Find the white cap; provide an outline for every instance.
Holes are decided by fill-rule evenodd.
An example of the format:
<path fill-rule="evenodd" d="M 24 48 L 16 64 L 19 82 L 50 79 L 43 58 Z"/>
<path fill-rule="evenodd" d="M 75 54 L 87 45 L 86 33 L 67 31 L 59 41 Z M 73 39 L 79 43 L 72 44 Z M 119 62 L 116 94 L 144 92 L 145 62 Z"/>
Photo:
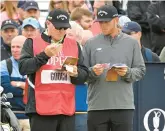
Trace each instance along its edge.
<path fill-rule="evenodd" d="M 120 16 L 119 19 L 119 26 L 122 27 L 126 24 L 124 23 L 131 22 L 131 20 L 126 16 Z"/>

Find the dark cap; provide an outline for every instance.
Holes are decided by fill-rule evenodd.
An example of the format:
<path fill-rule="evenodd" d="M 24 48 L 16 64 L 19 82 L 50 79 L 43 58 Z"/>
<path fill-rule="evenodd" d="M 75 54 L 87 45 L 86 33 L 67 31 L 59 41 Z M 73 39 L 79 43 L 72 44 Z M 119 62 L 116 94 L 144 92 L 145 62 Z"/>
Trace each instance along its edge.
<path fill-rule="evenodd" d="M 141 32 L 142 31 L 141 26 L 136 22 L 133 21 L 129 22 L 125 23 L 125 24 L 122 29 L 122 32 L 126 33 L 137 32 Z"/>
<path fill-rule="evenodd" d="M 26 11 L 30 9 L 34 9 L 39 10 L 38 3 L 35 1 L 27 1 L 24 5 L 24 10 Z"/>
<path fill-rule="evenodd" d="M 47 20 L 48 20 L 57 28 L 63 28 L 61 27 L 66 28 L 70 28 L 71 27 L 69 23 L 69 15 L 66 11 L 59 9 L 54 9 L 54 10 L 50 12 L 47 18 Z"/>
<path fill-rule="evenodd" d="M 102 21 L 111 21 L 113 18 L 118 17 L 118 13 L 116 8 L 113 6 L 109 5 L 105 5 L 103 6 L 102 6 L 98 9 L 97 14 L 97 20 L 95 20 L 99 22 Z"/>
<path fill-rule="evenodd" d="M 24 9 L 24 4 L 27 2 L 24 0 L 19 0 L 17 6 L 17 8 L 21 8 Z"/>
<path fill-rule="evenodd" d="M 3 21 L 1 26 L 1 30 L 4 30 L 10 28 L 14 28 L 18 29 L 18 24 L 14 21 L 10 19 L 8 20 Z"/>

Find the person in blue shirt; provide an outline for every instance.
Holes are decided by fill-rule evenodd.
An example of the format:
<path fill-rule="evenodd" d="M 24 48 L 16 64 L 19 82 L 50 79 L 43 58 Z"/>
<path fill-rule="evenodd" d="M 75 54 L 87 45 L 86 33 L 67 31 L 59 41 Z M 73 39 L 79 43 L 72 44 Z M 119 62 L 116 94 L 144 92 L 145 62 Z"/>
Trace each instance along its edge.
<path fill-rule="evenodd" d="M 6 20 L 2 22 L 1 29 L 0 47 L 1 51 L 1 61 L 10 57 L 11 57 L 11 40 L 18 35 L 18 24 L 12 20 L 10 19 L 8 20 Z"/>
<path fill-rule="evenodd" d="M 21 127 L 21 131 L 30 131 L 29 121 L 27 116 L 25 114 L 25 105 L 23 102 L 23 97 L 25 85 L 26 76 L 21 75 L 19 72 L 18 63 L 19 58 L 20 60 L 21 52 L 22 48 L 24 43 L 26 39 L 26 37 L 22 36 L 17 36 L 11 40 L 11 52 L 12 56 L 8 59 L 1 61 L 0 73 L 1 75 L 1 85 L 4 89 L 4 93 L 9 93 L 10 91 L 13 95 L 13 98 L 9 100 L 10 103 L 12 107 L 12 110 L 15 114 L 19 120 L 20 125 Z M 11 68 L 9 71 L 9 63 Z M 12 62 L 6 62 L 10 60 Z"/>
<path fill-rule="evenodd" d="M 22 29 L 22 35 L 26 37 L 27 38 L 34 38 L 39 35 L 40 35 L 40 30 L 39 32 L 40 25 L 38 21 L 37 20 L 37 19 L 30 17 L 28 18 L 27 18 L 23 20 Z"/>
<path fill-rule="evenodd" d="M 155 53 L 153 52 L 148 48 L 144 47 L 144 46 L 141 42 L 142 33 L 142 29 L 141 26 L 136 22 L 133 21 L 129 22 L 125 23 L 125 24 L 122 29 L 122 33 L 123 32 L 129 35 L 137 40 L 141 49 L 141 51 L 143 58 L 145 62 L 153 62 L 151 63 L 156 62 L 160 62 L 159 56 Z"/>

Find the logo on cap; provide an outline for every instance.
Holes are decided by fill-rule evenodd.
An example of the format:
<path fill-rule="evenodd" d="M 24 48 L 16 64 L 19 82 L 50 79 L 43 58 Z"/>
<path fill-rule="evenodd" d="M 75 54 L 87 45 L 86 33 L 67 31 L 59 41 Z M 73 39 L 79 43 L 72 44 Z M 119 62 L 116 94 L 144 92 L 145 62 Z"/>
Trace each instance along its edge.
<path fill-rule="evenodd" d="M 51 18 L 49 15 L 47 19 L 52 20 L 52 16 Z"/>
<path fill-rule="evenodd" d="M 7 24 L 12 23 L 11 20 L 8 20 L 4 23 Z"/>
<path fill-rule="evenodd" d="M 61 14 L 57 16 L 57 19 L 61 19 L 62 20 L 67 19 L 67 16 Z"/>
<path fill-rule="evenodd" d="M 124 27 L 128 27 L 128 23 L 125 23 Z"/>
<path fill-rule="evenodd" d="M 33 5 L 33 3 L 30 3 L 30 5 Z"/>
<path fill-rule="evenodd" d="M 98 15 L 102 16 L 105 15 L 109 14 L 105 11 L 100 10 L 98 13 Z"/>
<path fill-rule="evenodd" d="M 118 15 L 119 14 L 114 14 L 113 17 L 117 17 Z"/>

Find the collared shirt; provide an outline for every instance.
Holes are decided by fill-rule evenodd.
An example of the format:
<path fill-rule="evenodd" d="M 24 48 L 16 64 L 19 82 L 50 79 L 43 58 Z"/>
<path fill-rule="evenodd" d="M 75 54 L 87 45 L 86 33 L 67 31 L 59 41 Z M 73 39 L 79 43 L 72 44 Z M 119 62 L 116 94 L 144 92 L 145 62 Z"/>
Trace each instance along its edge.
<path fill-rule="evenodd" d="M 59 41 L 55 42 L 52 38 L 51 40 L 51 44 L 61 44 L 64 38 L 65 37 L 61 38 Z M 46 29 L 44 33 L 46 35 L 48 35 L 48 33 Z"/>
<path fill-rule="evenodd" d="M 12 93 L 14 97 L 10 100 L 9 101 L 12 107 L 12 110 L 17 111 L 24 111 L 25 109 L 25 104 L 23 102 L 23 89 L 19 88 L 20 87 L 15 87 L 11 85 L 11 81 L 20 81 L 25 82 L 26 78 L 26 76 L 21 75 L 19 71 L 18 62 L 19 61 L 17 61 L 12 57 L 10 57 L 10 58 L 12 62 L 12 71 L 11 76 L 8 71 L 7 66 L 6 60 L 1 61 L 0 71 L 1 77 L 1 85 L 4 89 L 4 93 L 8 93 L 10 92 Z M 16 114 L 17 118 L 22 119 L 27 119 L 27 116 L 23 113 L 18 113 L 20 114 Z"/>

